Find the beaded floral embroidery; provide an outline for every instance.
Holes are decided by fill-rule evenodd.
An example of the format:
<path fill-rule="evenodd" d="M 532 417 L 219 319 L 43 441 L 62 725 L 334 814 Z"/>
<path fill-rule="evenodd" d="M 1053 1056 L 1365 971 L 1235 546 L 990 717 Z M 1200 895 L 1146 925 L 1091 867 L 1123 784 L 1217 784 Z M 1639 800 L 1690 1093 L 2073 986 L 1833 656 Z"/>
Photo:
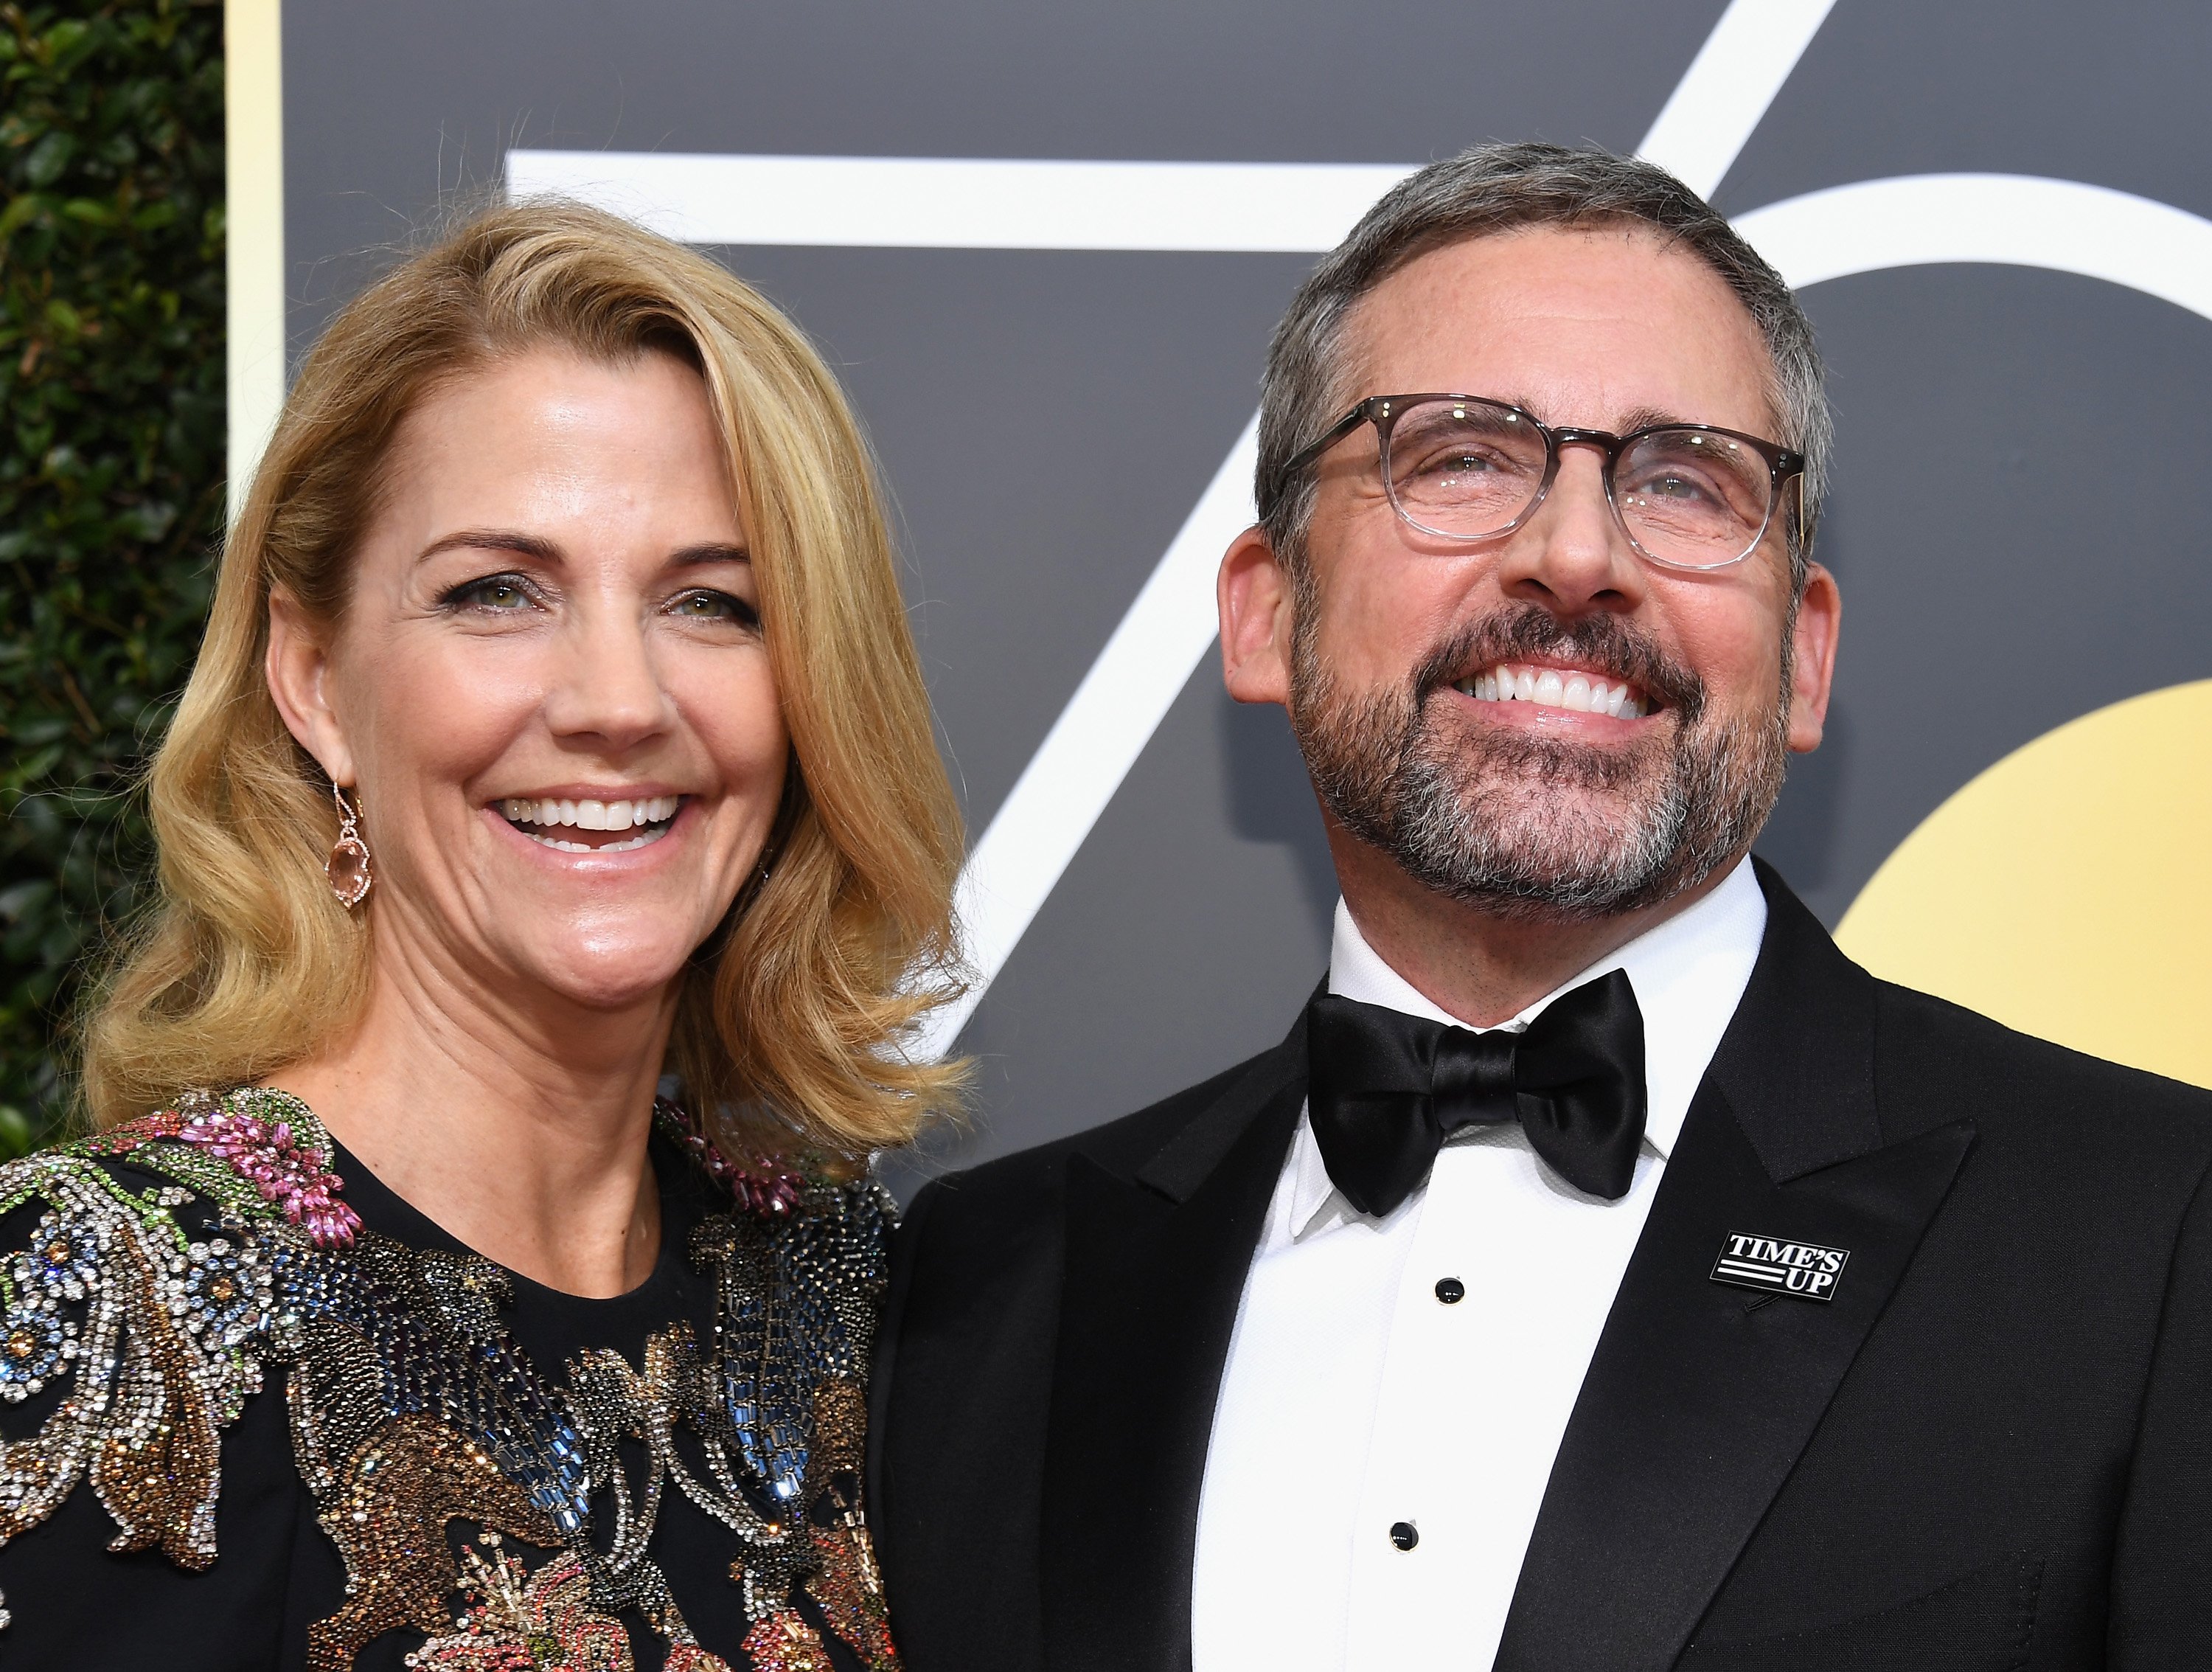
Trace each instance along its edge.
<path fill-rule="evenodd" d="M 805 1196 L 806 1186 L 801 1176 L 771 1165 L 744 1169 L 731 1162 L 678 1107 L 663 1098 L 655 1103 L 656 1123 L 665 1136 L 685 1149 L 702 1169 L 729 1193 L 739 1211 L 781 1217 L 792 1212 Z"/>
<path fill-rule="evenodd" d="M 545 1379 L 505 1331 L 506 1273 L 477 1257 L 413 1249 L 368 1231 L 342 1197 L 328 1135 L 307 1106 L 282 1093 L 249 1088 L 186 1103 L 93 1138 L 0 1166 L 0 1216 L 44 1202 L 27 1246 L 0 1264 L 0 1401 L 60 1395 L 33 1434 L 0 1443 L 0 1542 L 42 1521 L 86 1479 L 119 1529 L 115 1549 L 158 1548 L 188 1570 L 215 1560 L 220 1436 L 272 1364 L 285 1364 L 295 1456 L 348 1572 L 345 1605 L 309 1628 L 310 1666 L 343 1672 L 366 1643 L 398 1626 L 425 1634 L 410 1664 L 476 1672 L 630 1672 L 623 1613 L 632 1609 L 666 1642 L 672 1672 L 729 1672 L 728 1664 L 698 1645 L 647 1549 L 665 1492 L 672 1486 L 730 1530 L 754 1667 L 781 1672 L 829 1667 L 820 1637 L 793 1602 L 801 1592 L 872 1672 L 897 1672 L 858 1495 L 866 1377 L 891 1208 L 880 1189 L 731 1165 L 670 1106 L 659 1122 L 730 1193 L 736 1211 L 701 1223 L 688 1252 L 717 1282 L 716 1323 L 703 1349 L 682 1322 L 648 1340 L 641 1367 L 602 1349 L 570 1365 L 566 1385 Z M 165 1182 L 134 1191 L 102 1162 L 124 1158 Z M 446 1531 L 452 1521 L 476 1529 L 457 1565 Z M 533 1569 L 517 1552 L 550 1552 Z"/>

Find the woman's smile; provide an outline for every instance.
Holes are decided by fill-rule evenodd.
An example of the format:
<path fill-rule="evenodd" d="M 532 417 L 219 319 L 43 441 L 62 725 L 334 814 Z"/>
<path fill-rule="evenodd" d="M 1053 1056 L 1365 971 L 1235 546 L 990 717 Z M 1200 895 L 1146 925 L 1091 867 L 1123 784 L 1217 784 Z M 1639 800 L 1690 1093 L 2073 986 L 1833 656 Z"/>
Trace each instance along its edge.
<path fill-rule="evenodd" d="M 634 793 L 603 790 L 580 793 L 546 792 L 532 796 L 500 798 L 492 808 L 512 827 L 541 847 L 564 853 L 605 854 L 638 851 L 659 842 L 671 833 L 689 797 L 654 793 Z"/>

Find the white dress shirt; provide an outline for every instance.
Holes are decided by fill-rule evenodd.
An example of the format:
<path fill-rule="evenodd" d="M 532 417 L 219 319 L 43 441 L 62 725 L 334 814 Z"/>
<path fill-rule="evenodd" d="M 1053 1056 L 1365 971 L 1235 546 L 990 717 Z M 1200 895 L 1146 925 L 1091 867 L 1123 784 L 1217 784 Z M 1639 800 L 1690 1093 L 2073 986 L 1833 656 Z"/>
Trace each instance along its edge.
<path fill-rule="evenodd" d="M 1490 1668 L 1554 1459 L 1595 1347 L 1691 1101 L 1747 983 L 1766 921 L 1765 902 L 1747 860 L 1705 897 L 1562 985 L 1561 993 L 1617 967 L 1627 970 L 1645 1021 L 1648 1105 L 1645 1141 L 1628 1195 L 1613 1203 L 1577 1192 L 1536 1158 L 1517 1122 L 1464 1128 L 1440 1152 L 1428 1183 L 1385 1219 L 1362 1215 L 1335 1192 L 1303 1114 L 1243 1292 L 1216 1408 L 1200 1510 L 1194 1578 L 1193 1642 L 1195 1672 Z M 1328 982 L 1334 994 L 1452 1023 L 1374 952 L 1340 902 Z M 1504 1025 L 1524 1028 L 1556 992 Z M 1455 1304 L 1439 1298 L 1444 1279 L 1464 1286 Z M 1402 1523 L 1418 1535 L 1402 1550 L 1392 1530 Z"/>

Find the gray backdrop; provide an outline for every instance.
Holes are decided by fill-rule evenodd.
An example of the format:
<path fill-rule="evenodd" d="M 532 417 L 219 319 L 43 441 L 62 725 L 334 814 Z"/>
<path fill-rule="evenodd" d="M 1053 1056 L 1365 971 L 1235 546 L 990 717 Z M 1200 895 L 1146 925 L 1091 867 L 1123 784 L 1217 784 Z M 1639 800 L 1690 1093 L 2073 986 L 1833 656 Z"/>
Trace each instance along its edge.
<path fill-rule="evenodd" d="M 507 148 L 981 157 L 1413 163 L 1493 137 L 1637 145 L 1722 11 L 1720 1 L 1128 0 L 1102 9 L 978 0 L 815 0 L 799 7 L 701 0 L 284 0 L 287 236 L 292 350 L 439 210 L 496 185 Z M 2212 386 L 2212 323 L 2129 289 L 2030 268 L 1954 264 L 1872 273 L 1806 291 L 1833 375 L 1840 457 L 1823 550 L 1847 599 L 1844 654 L 1828 745 L 1797 767 L 1761 847 L 1832 926 L 1896 843 L 1966 778 L 2063 720 L 2127 696 L 2212 673 L 2205 388 Z M 841 371 L 877 441 L 900 514 L 910 598 L 948 761 L 974 830 L 995 811 L 1250 414 L 1265 337 L 1309 256 L 742 247 L 719 252 L 799 319 Z M 945 1159 L 994 1153 L 1112 1117 L 1214 1071 L 1279 1037 L 1322 968 L 1334 892 L 1310 797 L 1279 714 L 1230 704 L 1210 657 L 1194 675 L 985 1000 L 962 1042 L 981 1061 L 975 1131 L 938 1146 Z M 1894 174 L 1991 170 L 2095 182 L 2212 216 L 2212 7 L 2011 0 L 1839 0 L 1716 195 L 1731 215 L 1823 186 Z"/>

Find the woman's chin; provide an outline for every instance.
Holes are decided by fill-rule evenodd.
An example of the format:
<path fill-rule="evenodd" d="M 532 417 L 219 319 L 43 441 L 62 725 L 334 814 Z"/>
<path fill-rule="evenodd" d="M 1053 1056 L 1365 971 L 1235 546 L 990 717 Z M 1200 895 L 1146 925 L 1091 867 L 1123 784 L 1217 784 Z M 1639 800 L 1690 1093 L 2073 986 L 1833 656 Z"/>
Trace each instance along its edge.
<path fill-rule="evenodd" d="M 689 963 L 690 948 L 678 952 L 658 947 L 589 952 L 578 950 L 565 957 L 530 958 L 514 970 L 512 978 L 520 997 L 533 988 L 555 1002 L 586 1010 L 619 1012 L 656 1002 L 680 979 Z"/>

